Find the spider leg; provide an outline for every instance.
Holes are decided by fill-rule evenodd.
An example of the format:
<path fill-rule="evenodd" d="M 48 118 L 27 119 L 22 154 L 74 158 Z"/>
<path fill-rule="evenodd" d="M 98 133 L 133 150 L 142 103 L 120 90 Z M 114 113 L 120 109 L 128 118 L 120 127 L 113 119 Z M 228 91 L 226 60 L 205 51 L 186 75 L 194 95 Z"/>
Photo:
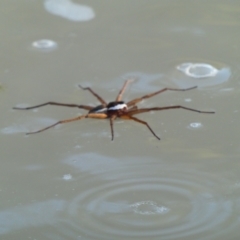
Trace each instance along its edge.
<path fill-rule="evenodd" d="M 129 119 L 145 125 L 158 140 L 160 140 L 160 139 L 151 128 L 148 123 L 137 118 L 130 115 L 124 115 L 119 118 Z"/>
<path fill-rule="evenodd" d="M 57 125 L 70 122 L 80 120 L 84 118 L 86 118 L 87 115 L 83 115 L 81 116 L 80 116 L 73 118 L 59 121 L 51 125 L 41 129 L 37 131 L 25 133 L 28 134 L 26 135 L 38 133 L 44 131 Z"/>
<path fill-rule="evenodd" d="M 116 99 L 116 102 L 120 101 L 122 98 L 123 93 L 125 92 L 126 88 L 127 87 L 129 83 L 130 83 L 135 79 L 129 79 L 127 80 L 126 80 L 123 86 L 118 95 Z"/>
<path fill-rule="evenodd" d="M 142 113 L 153 111 L 157 111 L 173 109 L 184 109 L 190 111 L 201 113 L 207 113 L 212 114 L 216 112 L 212 111 L 203 111 L 199 110 L 186 107 L 180 105 L 177 105 L 173 106 L 159 107 L 147 108 L 143 108 L 130 111 L 128 113 L 130 116 Z"/>
<path fill-rule="evenodd" d="M 128 107 L 136 104 L 144 99 L 146 99 L 154 96 L 161 93 L 169 90 L 170 91 L 186 91 L 197 88 L 197 86 L 194 86 L 194 87 L 183 89 L 167 88 L 162 89 L 153 93 L 145 95 L 139 98 L 134 99 L 128 102 L 127 105 Z"/>
<path fill-rule="evenodd" d="M 130 111 L 137 110 L 138 108 L 138 106 L 134 106 L 132 107 L 131 107 L 127 110 Z"/>
<path fill-rule="evenodd" d="M 41 107 L 48 105 L 64 106 L 67 107 L 75 107 L 87 110 L 90 110 L 94 107 L 85 105 L 68 104 L 63 103 L 51 102 L 47 102 L 45 103 L 29 107 L 13 107 L 13 109 L 24 110 L 28 110 Z"/>
<path fill-rule="evenodd" d="M 107 106 L 107 104 L 103 98 L 101 97 L 96 93 L 89 87 L 82 87 L 80 84 L 79 86 L 81 89 L 90 91 L 102 104 L 103 106 Z"/>
<path fill-rule="evenodd" d="M 37 131 L 25 133 L 28 134 L 33 134 L 41 132 L 53 127 L 60 124 L 71 122 L 83 119 L 84 118 L 96 118 L 101 119 L 109 117 L 106 114 L 102 113 L 89 113 L 91 114 L 82 115 L 77 117 L 64 120 L 61 120 L 51 125 Z"/>
<path fill-rule="evenodd" d="M 116 115 L 114 115 L 110 117 L 110 121 L 111 133 L 112 139 L 111 139 L 113 142 L 114 136 L 113 123 L 116 118 Z"/>

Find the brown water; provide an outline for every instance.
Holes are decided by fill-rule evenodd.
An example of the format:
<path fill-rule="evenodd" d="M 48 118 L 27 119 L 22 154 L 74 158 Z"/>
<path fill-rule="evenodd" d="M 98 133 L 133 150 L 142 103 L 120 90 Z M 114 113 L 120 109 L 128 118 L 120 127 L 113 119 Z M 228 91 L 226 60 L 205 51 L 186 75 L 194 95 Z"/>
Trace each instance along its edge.
<path fill-rule="evenodd" d="M 19 1 L 1 0 L 0 19 L 1 28 L 0 103 L 0 151 L 1 155 L 0 182 L 0 239 L 8 240 L 31 239 L 68 239 L 105 240 L 126 239 L 231 240 L 240 239 L 240 166 L 239 107 L 240 1 L 163 1 L 157 0 L 85 1 L 55 0 L 36 1 L 24 0 Z M 161 140 L 157 140 L 145 126 L 131 121 L 116 120 L 115 125 L 115 141 L 110 141 L 110 127 L 108 121 L 87 119 L 59 126 L 42 133 L 26 136 L 25 132 L 34 131 L 60 120 L 83 114 L 85 110 L 50 106 L 28 111 L 11 110 L 13 106 L 30 106 L 50 101 L 81 104 L 98 104 L 97 100 L 89 93 L 78 88 L 78 84 L 92 87 L 107 101 L 113 101 L 126 78 L 136 78 L 124 95 L 124 99 L 129 100 L 165 87 L 185 88 L 198 85 L 194 90 L 183 92 L 166 92 L 140 103 L 139 107 L 178 105 L 209 111 L 216 111 L 216 114 L 200 114 L 183 110 L 173 110 L 141 114 L 139 118 L 149 123 Z"/>

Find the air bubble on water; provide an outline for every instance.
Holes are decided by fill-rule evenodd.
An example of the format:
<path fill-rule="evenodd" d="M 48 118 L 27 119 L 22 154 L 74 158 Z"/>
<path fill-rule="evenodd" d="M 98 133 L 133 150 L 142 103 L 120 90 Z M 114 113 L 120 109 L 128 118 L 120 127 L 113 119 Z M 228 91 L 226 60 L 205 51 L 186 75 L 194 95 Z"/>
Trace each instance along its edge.
<path fill-rule="evenodd" d="M 190 129 L 198 129 L 204 126 L 199 122 L 193 122 L 195 123 L 190 123 L 189 126 Z"/>
<path fill-rule="evenodd" d="M 58 46 L 58 44 L 54 41 L 47 39 L 43 39 L 35 41 L 32 44 L 33 47 L 38 50 L 46 51 L 50 51 L 56 49 Z"/>
<path fill-rule="evenodd" d="M 217 75 L 219 71 L 218 69 L 209 64 L 203 63 L 184 63 L 177 66 L 178 71 L 179 70 L 186 74 L 188 76 L 195 78 L 203 78 L 212 77 Z"/>
<path fill-rule="evenodd" d="M 69 181 L 67 180 L 72 180 L 72 175 L 70 174 L 66 174 L 64 175 L 63 176 L 63 180 Z"/>

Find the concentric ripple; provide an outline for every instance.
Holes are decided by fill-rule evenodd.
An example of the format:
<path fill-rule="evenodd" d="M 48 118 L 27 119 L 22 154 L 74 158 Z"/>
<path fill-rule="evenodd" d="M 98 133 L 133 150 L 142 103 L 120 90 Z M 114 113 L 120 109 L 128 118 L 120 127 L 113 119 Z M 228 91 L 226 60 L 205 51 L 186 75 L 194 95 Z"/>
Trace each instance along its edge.
<path fill-rule="evenodd" d="M 84 182 L 81 187 L 82 191 L 73 199 L 69 203 L 67 207 L 68 220 L 58 228 L 65 233 L 69 233 L 68 237 L 73 236 L 73 232 L 78 233 L 88 239 L 146 239 L 146 237 L 153 239 L 186 239 L 186 237 L 201 239 L 201 236 L 207 237 L 211 237 L 221 233 L 221 227 L 224 226 L 224 231 L 226 232 L 237 224 L 238 220 L 234 217 L 233 212 L 236 207 L 236 203 L 224 197 L 222 186 L 227 184 L 222 179 L 216 178 L 201 172 L 174 168 L 169 169 L 165 166 L 158 166 L 154 165 L 136 166 L 131 165 L 124 169 L 117 167 L 90 178 L 82 180 Z M 116 177 L 110 177 L 106 181 L 105 174 Z"/>
<path fill-rule="evenodd" d="M 153 237 L 161 236 L 170 239 L 184 238 L 184 237 L 212 230 L 231 216 L 232 204 L 224 201 L 206 191 L 201 184 L 177 179 L 136 179 L 131 181 L 127 180 L 120 183 L 115 183 L 106 184 L 96 189 L 92 189 L 76 197 L 69 207 L 69 213 L 79 225 L 86 235 L 93 234 L 96 239 L 99 235 L 108 233 L 109 237 L 113 236 L 132 237 L 140 237 L 144 236 Z M 88 214 L 88 221 L 80 221 L 79 216 Z M 144 195 L 145 201 L 141 201 Z M 194 189 L 194 193 L 189 189 Z M 96 231 L 94 235 L 93 228 Z"/>

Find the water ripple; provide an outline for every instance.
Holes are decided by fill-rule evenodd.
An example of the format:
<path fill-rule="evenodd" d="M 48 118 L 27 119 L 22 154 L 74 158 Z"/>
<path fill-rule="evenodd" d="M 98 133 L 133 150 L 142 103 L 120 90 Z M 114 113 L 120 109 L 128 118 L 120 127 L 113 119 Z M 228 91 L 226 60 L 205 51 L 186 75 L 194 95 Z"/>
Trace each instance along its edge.
<path fill-rule="evenodd" d="M 58 226 L 59 230 L 68 237 L 73 237 L 76 232 L 88 239 L 128 239 L 135 238 L 142 239 L 148 237 L 152 239 L 186 239 L 186 237 L 198 237 L 198 239 L 215 236 L 222 233 L 221 227 L 224 226 L 224 233 L 240 223 L 233 213 L 236 208 L 237 202 L 226 195 L 222 186 L 226 186 L 226 179 L 219 178 L 196 170 L 182 169 L 177 168 L 151 164 L 142 166 L 141 164 L 135 165 L 130 164 L 127 168 L 121 170 L 121 165 L 116 163 L 106 170 L 99 171 L 97 175 L 92 175 L 88 178 L 84 178 L 81 188 L 82 191 L 73 199 L 69 201 L 66 209 L 68 216 L 68 220 Z M 88 169 L 84 167 L 84 172 Z M 110 178 L 105 176 L 110 174 Z M 114 175 L 118 177 L 113 178 Z"/>

